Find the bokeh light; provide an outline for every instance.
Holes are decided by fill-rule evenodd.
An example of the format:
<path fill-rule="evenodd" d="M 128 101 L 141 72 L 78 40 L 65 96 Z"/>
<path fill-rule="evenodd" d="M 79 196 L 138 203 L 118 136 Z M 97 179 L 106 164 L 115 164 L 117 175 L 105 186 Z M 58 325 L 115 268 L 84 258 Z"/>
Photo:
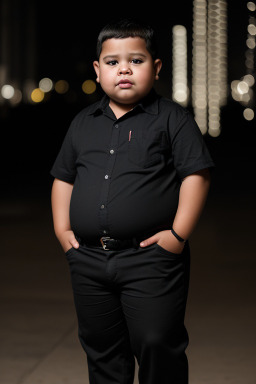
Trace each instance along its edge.
<path fill-rule="evenodd" d="M 67 81 L 65 80 L 58 80 L 55 84 L 55 91 L 60 94 L 65 94 L 69 89 L 69 85 Z"/>
<path fill-rule="evenodd" d="M 255 17 L 249 14 L 248 20 L 247 32 L 245 56 L 245 68 L 246 74 L 239 80 L 233 80 L 231 83 L 231 94 L 233 99 L 238 102 L 242 105 L 246 107 L 243 113 L 244 118 L 249 121 L 254 119 L 254 112 L 251 106 L 254 106 L 255 102 L 254 90 L 253 87 L 255 83 L 255 49 L 256 43 L 255 39 L 256 33 L 256 21 Z M 256 11 L 256 6 L 254 2 L 247 2 L 247 8 L 252 12 Z"/>
<path fill-rule="evenodd" d="M 207 5 L 206 0 L 194 0 L 193 5 L 193 36 L 192 59 L 192 104 L 194 111 L 196 121 L 203 135 L 207 133 L 207 127 L 208 123 L 207 118 Z"/>
<path fill-rule="evenodd" d="M 172 92 L 173 100 L 182 105 L 187 107 L 188 97 L 187 74 L 187 31 L 185 27 L 181 25 L 175 25 L 172 30 L 173 36 L 173 50 L 172 48 L 173 55 L 172 59 L 173 63 L 172 68 L 172 88 L 173 88 Z"/>
<path fill-rule="evenodd" d="M 249 84 L 248 86 L 247 82 L 243 81 L 240 81 L 237 85 L 237 89 L 238 93 L 242 95 L 248 93 L 249 89 Z"/>
<path fill-rule="evenodd" d="M 247 108 L 243 111 L 243 115 L 246 120 L 250 121 L 254 119 L 254 112 L 251 108 Z"/>
<path fill-rule="evenodd" d="M 36 103 L 42 102 L 44 98 L 44 92 L 39 88 L 37 88 L 33 90 L 31 94 L 31 100 Z"/>
<path fill-rule="evenodd" d="M 227 5 L 226 0 L 193 0 L 193 45 L 192 68 L 192 104 L 195 115 L 195 119 L 203 135 L 208 132 L 211 136 L 216 137 L 220 134 L 221 130 L 220 123 L 220 117 L 221 109 L 227 102 L 228 89 L 227 84 Z"/>
<path fill-rule="evenodd" d="M 15 89 L 13 97 L 10 100 L 11 104 L 14 106 L 18 104 L 22 101 L 22 93 L 19 89 Z"/>
<path fill-rule="evenodd" d="M 44 93 L 49 92 L 51 91 L 53 87 L 53 83 L 51 79 L 49 78 L 44 78 L 39 81 L 39 86 L 40 90 L 44 92 Z"/>
<path fill-rule="evenodd" d="M 5 84 L 1 89 L 1 94 L 4 99 L 11 99 L 14 95 L 15 92 L 14 87 L 8 84 Z"/>
<path fill-rule="evenodd" d="M 91 94 L 95 92 L 96 90 L 96 83 L 92 80 L 88 80 L 84 81 L 82 85 L 82 89 L 85 94 Z"/>
<path fill-rule="evenodd" d="M 252 12 L 256 10 L 256 6 L 254 2 L 249 2 L 247 3 L 247 7 L 251 12 L 252 10 Z"/>

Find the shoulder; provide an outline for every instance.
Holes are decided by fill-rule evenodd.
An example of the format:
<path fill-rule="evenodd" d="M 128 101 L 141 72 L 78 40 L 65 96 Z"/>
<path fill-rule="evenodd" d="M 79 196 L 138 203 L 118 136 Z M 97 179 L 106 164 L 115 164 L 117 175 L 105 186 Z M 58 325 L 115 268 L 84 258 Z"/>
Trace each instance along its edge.
<path fill-rule="evenodd" d="M 184 107 L 170 99 L 163 97 L 159 97 L 159 114 L 163 116 L 168 123 L 169 130 L 172 137 L 174 137 L 177 133 L 182 132 L 188 134 L 197 135 L 201 136 L 201 132 L 195 120 L 193 113 L 188 109 Z"/>
<path fill-rule="evenodd" d="M 160 96 L 159 99 L 159 113 L 162 114 L 166 114 L 173 120 L 178 124 L 185 118 L 187 119 L 187 118 L 191 117 L 191 114 L 188 109 L 187 109 L 176 102 L 168 98 Z"/>
<path fill-rule="evenodd" d="M 72 121 L 72 125 L 78 126 L 91 116 L 93 116 L 95 112 L 99 109 L 101 102 L 99 101 L 96 102 L 84 108 L 76 114 Z"/>

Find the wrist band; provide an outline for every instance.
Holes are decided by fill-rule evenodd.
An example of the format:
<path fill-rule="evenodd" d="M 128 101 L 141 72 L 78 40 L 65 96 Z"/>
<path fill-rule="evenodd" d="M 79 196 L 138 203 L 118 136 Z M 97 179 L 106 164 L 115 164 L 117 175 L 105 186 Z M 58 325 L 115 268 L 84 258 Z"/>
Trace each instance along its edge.
<path fill-rule="evenodd" d="M 186 240 L 185 240 L 178 235 L 173 229 L 173 227 L 171 230 L 172 234 L 176 237 L 178 241 L 182 242 L 186 242 Z"/>

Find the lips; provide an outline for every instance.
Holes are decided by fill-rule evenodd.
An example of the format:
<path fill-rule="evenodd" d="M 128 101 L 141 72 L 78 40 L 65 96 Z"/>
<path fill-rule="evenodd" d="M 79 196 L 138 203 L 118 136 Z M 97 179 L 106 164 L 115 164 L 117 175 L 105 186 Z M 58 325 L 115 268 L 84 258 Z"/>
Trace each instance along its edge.
<path fill-rule="evenodd" d="M 121 88 L 128 88 L 132 87 L 133 83 L 128 79 L 123 79 L 119 81 L 117 85 Z"/>

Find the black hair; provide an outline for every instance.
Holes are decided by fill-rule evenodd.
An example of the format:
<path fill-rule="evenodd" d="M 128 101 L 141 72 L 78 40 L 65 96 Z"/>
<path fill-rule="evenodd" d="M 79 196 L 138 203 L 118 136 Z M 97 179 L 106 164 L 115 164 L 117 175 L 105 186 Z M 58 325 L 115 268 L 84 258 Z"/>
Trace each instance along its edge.
<path fill-rule="evenodd" d="M 139 37 L 145 40 L 147 49 L 151 55 L 154 61 L 157 57 L 157 45 L 156 41 L 155 32 L 152 27 L 137 20 L 133 19 L 119 19 L 119 20 L 111 22 L 103 27 L 99 34 L 97 42 L 96 54 L 98 59 L 101 53 L 102 47 L 103 42 L 110 38 L 121 39 L 131 37 Z"/>

